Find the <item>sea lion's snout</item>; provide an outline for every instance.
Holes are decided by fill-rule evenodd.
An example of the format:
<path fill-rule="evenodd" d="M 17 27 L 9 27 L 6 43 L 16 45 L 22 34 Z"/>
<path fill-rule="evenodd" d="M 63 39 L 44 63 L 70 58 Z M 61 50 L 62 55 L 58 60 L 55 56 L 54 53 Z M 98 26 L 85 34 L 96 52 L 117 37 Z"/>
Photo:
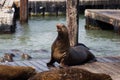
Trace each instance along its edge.
<path fill-rule="evenodd" d="M 60 24 L 60 23 L 56 25 L 57 29 L 59 29 L 64 26 L 64 24 Z"/>
<path fill-rule="evenodd" d="M 62 24 L 57 24 L 56 27 L 57 27 L 57 31 L 61 31 L 61 28 Z"/>
<path fill-rule="evenodd" d="M 57 29 L 57 31 L 61 31 L 61 30 L 64 25 L 65 24 L 60 24 L 60 23 L 56 25 Z"/>

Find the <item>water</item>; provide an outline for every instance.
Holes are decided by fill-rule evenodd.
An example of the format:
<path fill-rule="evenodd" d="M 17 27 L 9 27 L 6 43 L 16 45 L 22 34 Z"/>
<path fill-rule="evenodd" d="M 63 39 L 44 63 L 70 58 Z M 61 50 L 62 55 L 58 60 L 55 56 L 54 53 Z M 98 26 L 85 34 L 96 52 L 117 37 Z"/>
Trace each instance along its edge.
<path fill-rule="evenodd" d="M 0 37 L 0 57 L 4 55 L 4 53 L 14 53 L 15 55 L 19 55 L 23 53 L 26 53 L 32 56 L 34 59 L 39 58 L 50 58 L 50 54 L 51 50 L 50 50 L 52 42 L 54 41 L 57 35 L 56 28 L 57 27 L 55 27 L 57 23 L 62 23 L 66 24 L 66 20 L 65 17 L 44 17 L 46 18 L 38 17 L 31 17 L 29 20 L 28 24 L 21 25 L 18 20 L 17 23 L 16 21 L 17 25 L 16 32 L 13 34 L 1 34 Z M 120 52 L 119 54 L 120 48 L 120 35 L 111 31 L 93 30 L 85 30 L 84 26 L 85 24 L 85 20 L 83 16 L 81 16 L 79 20 L 79 42 L 82 43 L 83 43 L 90 48 L 93 53 L 97 56 L 120 56 Z M 17 56 L 16 58 L 15 56 L 15 60 L 21 60 L 21 58 Z"/>

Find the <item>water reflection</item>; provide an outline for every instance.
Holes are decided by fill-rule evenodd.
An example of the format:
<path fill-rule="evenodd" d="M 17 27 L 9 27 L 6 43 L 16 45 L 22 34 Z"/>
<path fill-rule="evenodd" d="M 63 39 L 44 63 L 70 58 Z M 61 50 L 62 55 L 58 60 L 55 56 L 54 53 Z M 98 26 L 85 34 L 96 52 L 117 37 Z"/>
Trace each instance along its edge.
<path fill-rule="evenodd" d="M 83 36 L 85 37 L 83 41 L 80 42 L 82 42 L 89 46 L 93 53 L 95 53 L 95 55 L 100 56 L 116 56 L 120 55 L 119 53 L 120 45 L 119 46 L 120 42 L 120 36 L 118 34 L 111 31 L 107 31 L 95 30 L 86 30 L 86 35 Z"/>

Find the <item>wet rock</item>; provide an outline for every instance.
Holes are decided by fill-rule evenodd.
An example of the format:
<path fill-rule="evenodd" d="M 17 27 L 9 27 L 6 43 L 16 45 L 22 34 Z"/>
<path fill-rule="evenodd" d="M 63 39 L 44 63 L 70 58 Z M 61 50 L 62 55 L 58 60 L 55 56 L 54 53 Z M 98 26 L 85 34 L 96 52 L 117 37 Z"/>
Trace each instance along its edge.
<path fill-rule="evenodd" d="M 24 53 L 23 53 L 21 56 L 22 59 L 25 59 L 28 60 L 33 58 L 29 55 Z"/>
<path fill-rule="evenodd" d="M 30 77 L 34 75 L 36 74 L 34 73 L 36 73 L 34 68 L 30 67 L 26 67 L 16 66 L 10 66 L 4 65 L 0 65 L 0 80 L 26 80 Z"/>
<path fill-rule="evenodd" d="M 112 80 L 110 76 L 105 74 L 101 74 L 93 73 L 83 69 L 77 68 L 65 68 L 63 69 L 59 69 L 47 71 L 39 73 L 29 79 L 30 80 Z"/>

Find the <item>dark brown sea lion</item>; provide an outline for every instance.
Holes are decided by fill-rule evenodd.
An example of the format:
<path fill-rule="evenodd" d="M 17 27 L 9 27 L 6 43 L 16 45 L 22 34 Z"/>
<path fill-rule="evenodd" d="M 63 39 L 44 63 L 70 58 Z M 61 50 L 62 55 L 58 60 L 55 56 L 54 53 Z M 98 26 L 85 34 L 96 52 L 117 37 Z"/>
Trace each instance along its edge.
<path fill-rule="evenodd" d="M 39 73 L 38 73 L 34 76 L 27 80 L 112 80 L 112 79 L 109 75 L 101 73 L 93 73 L 89 71 L 83 69 L 77 68 L 69 68 L 71 67 L 67 68 L 58 69 L 54 70 L 46 71 Z"/>
<path fill-rule="evenodd" d="M 52 51 L 51 54 L 51 59 L 49 63 L 47 63 L 47 66 L 50 67 L 55 65 L 52 63 L 56 62 L 60 63 L 60 66 L 64 66 L 65 65 L 69 66 L 78 65 L 85 63 L 92 60 L 96 60 L 94 55 L 90 52 L 88 48 L 82 45 L 77 45 L 74 47 L 70 47 L 70 45 L 68 31 L 67 27 L 63 24 L 57 24 L 56 28 L 57 26 L 58 35 L 56 39 L 52 45 L 51 50 Z"/>
<path fill-rule="evenodd" d="M 12 66 L 4 65 L 0 65 L 0 80 L 28 80 L 28 78 L 36 74 L 36 73 L 35 69 L 31 67 L 19 66 Z"/>

